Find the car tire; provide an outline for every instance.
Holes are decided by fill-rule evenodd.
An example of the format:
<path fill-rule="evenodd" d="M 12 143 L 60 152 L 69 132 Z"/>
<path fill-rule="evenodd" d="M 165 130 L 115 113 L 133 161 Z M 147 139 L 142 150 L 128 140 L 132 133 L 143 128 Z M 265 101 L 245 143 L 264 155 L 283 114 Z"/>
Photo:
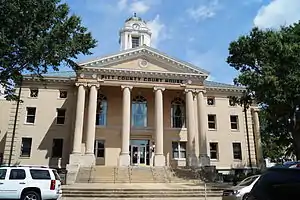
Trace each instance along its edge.
<path fill-rule="evenodd" d="M 28 191 L 23 194 L 22 195 L 21 200 L 30 200 L 28 199 L 37 200 L 41 200 L 41 198 L 40 194 L 34 191 Z"/>
<path fill-rule="evenodd" d="M 248 200 L 250 196 L 251 195 L 247 193 L 247 194 L 244 195 L 242 200 Z"/>

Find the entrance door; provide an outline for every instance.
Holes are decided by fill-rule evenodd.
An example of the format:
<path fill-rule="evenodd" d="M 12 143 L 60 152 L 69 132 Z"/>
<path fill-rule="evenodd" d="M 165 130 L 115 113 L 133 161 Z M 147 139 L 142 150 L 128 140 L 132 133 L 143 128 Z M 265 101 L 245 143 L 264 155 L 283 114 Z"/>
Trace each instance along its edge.
<path fill-rule="evenodd" d="M 132 165 L 139 165 L 139 146 L 135 145 L 132 145 L 131 148 L 131 161 Z"/>
<path fill-rule="evenodd" d="M 144 165 L 146 165 L 146 146 L 142 145 L 140 146 L 139 147 L 139 164 Z"/>

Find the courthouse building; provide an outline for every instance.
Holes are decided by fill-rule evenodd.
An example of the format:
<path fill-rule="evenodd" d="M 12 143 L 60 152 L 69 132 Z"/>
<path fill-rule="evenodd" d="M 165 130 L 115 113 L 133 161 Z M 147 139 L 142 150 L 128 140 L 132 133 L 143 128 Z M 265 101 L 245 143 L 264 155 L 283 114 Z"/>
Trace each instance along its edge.
<path fill-rule="evenodd" d="M 114 166 L 126 166 L 130 165 L 145 166 L 193 166 L 214 165 L 219 170 L 243 169 L 251 166 L 256 167 L 258 162 L 261 158 L 258 112 L 257 107 L 249 107 L 246 121 L 242 107 L 230 101 L 229 96 L 240 96 L 244 89 L 228 84 L 219 83 L 206 80 L 210 72 L 191 64 L 171 57 L 151 47 L 151 31 L 144 20 L 138 17 L 134 16 L 126 20 L 124 27 L 119 32 L 121 50 L 114 54 L 81 63 L 82 70 L 75 72 L 58 72 L 46 74 L 43 82 L 30 76 L 25 76 L 21 89 L 21 103 L 17 114 L 16 129 L 14 137 L 13 130 L 17 103 L 8 103 L 1 99 L 0 144 L 0 152 L 3 157 L 3 163 L 8 164 L 11 154 L 11 163 L 26 165 L 47 165 L 54 167 L 91 166 L 95 165 Z M 11 147 L 12 136 L 15 139 Z"/>

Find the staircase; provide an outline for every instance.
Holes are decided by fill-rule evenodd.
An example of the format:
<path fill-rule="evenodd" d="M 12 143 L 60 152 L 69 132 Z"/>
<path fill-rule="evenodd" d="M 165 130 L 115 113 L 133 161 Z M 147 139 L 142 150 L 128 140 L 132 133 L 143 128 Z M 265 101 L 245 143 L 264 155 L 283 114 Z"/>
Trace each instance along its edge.
<path fill-rule="evenodd" d="M 199 176 L 196 172 L 191 169 L 187 168 L 180 168 L 174 169 L 167 167 L 161 167 L 139 166 L 118 167 L 100 166 L 95 166 L 90 168 L 80 168 L 79 172 L 76 179 L 76 183 L 184 183 L 186 182 L 201 183 Z"/>
<path fill-rule="evenodd" d="M 121 199 L 125 200 L 141 198 L 146 199 L 160 199 L 169 200 L 178 198 L 186 200 L 203 200 L 207 198 L 212 199 L 220 199 L 222 192 L 222 188 L 210 188 L 206 189 L 202 186 L 197 186 L 197 188 L 177 188 L 174 185 L 173 188 L 159 188 L 159 186 L 156 188 L 140 188 L 136 187 L 128 188 L 103 188 L 100 186 L 97 188 L 87 188 L 79 187 L 63 188 L 63 191 L 61 200 L 71 200 L 75 199 L 80 200 L 86 199 L 90 199 L 109 200 L 107 199 L 121 200 Z"/>

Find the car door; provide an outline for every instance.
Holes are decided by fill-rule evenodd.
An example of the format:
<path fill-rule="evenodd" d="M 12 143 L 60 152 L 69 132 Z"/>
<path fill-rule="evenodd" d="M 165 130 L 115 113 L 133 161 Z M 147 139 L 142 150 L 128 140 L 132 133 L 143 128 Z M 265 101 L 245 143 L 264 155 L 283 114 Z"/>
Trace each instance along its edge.
<path fill-rule="evenodd" d="M 5 180 L 7 176 L 8 173 L 7 172 L 8 170 L 4 168 L 0 168 L 0 198 L 6 198 L 6 193 L 7 191 L 5 189 L 5 184 L 7 181 Z"/>
<path fill-rule="evenodd" d="M 7 200 L 8 199 L 19 199 L 22 191 L 25 186 L 26 188 L 26 173 L 24 169 L 10 169 L 10 172 L 8 177 L 5 182 L 4 187 L 5 192 Z"/>

